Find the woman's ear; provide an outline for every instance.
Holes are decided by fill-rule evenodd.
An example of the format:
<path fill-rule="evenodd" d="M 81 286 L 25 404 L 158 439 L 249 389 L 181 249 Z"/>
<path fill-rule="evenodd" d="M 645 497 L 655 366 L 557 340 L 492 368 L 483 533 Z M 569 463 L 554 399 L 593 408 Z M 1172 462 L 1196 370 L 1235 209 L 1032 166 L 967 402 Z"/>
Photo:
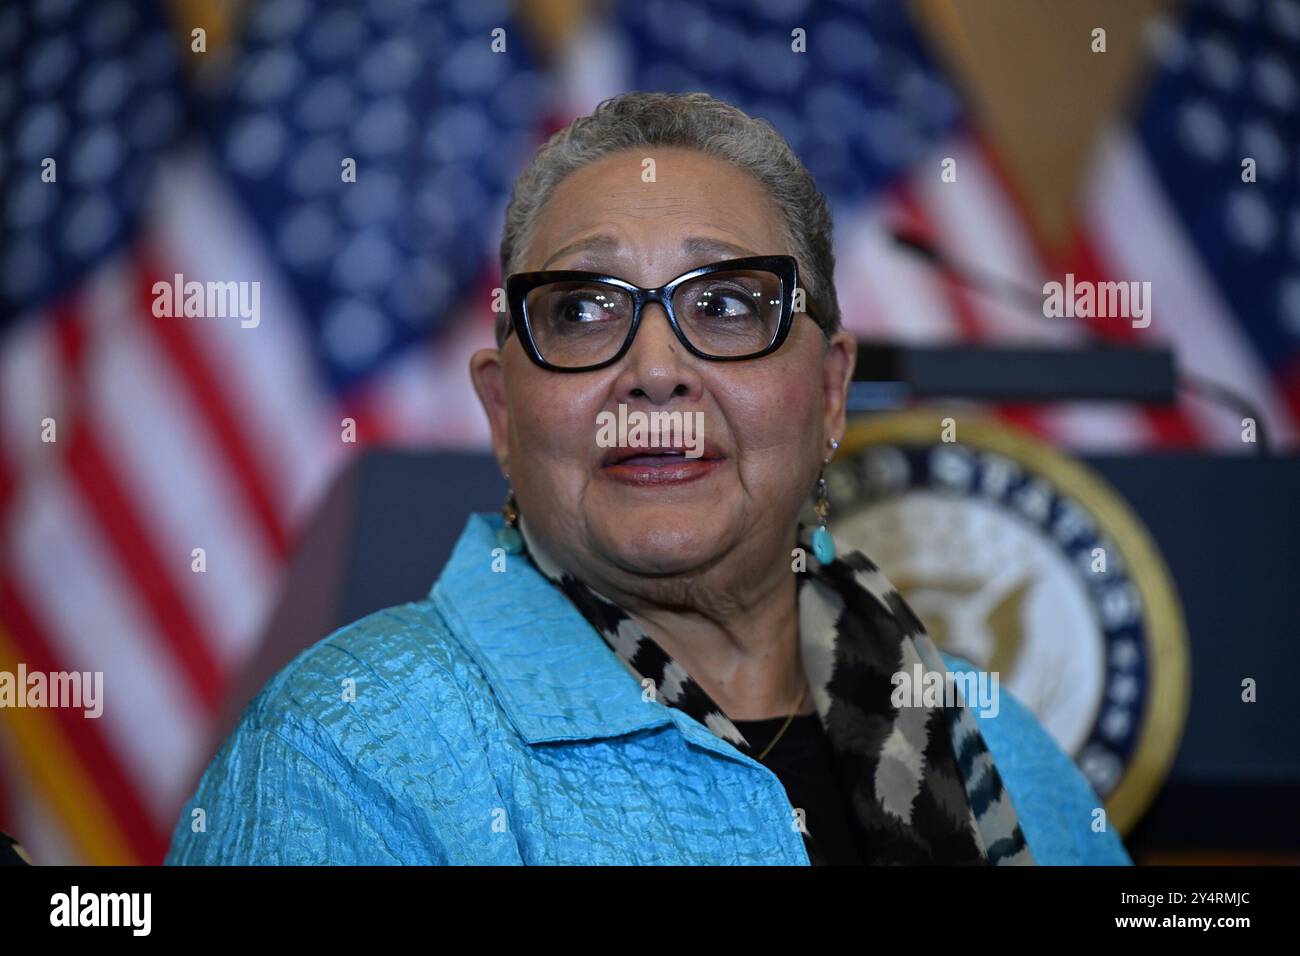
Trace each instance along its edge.
<path fill-rule="evenodd" d="M 509 414 L 505 391 L 501 351 L 492 347 L 476 351 L 470 358 L 469 366 L 470 376 L 489 423 L 494 454 L 503 473 L 509 473 Z"/>
<path fill-rule="evenodd" d="M 847 397 L 856 364 L 857 340 L 850 332 L 840 331 L 830 338 L 825 351 L 823 369 L 824 377 L 825 435 L 835 438 L 842 437 L 845 429 L 847 409 Z"/>

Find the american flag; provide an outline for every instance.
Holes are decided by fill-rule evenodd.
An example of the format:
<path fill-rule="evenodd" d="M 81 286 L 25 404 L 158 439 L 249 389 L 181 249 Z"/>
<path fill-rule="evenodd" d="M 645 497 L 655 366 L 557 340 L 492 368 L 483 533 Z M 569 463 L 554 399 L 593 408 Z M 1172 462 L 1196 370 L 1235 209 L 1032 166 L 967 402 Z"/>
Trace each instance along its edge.
<path fill-rule="evenodd" d="M 238 25 L 194 18 L 190 7 L 96 0 L 7 6 L 0 14 L 0 139 L 5 197 L 0 364 L 0 671 L 103 671 L 105 704 L 100 720 L 66 709 L 9 709 L 3 715 L 0 828 L 18 835 L 38 862 L 159 863 L 232 681 L 256 641 L 298 528 L 336 465 L 364 441 L 389 438 L 481 446 L 486 432 L 461 386 L 468 350 L 491 342 L 495 246 L 510 183 L 541 135 L 546 88 L 502 2 L 261 2 Z M 259 281 L 261 319 L 155 317 L 154 283 Z M 207 44 L 225 25 L 238 29 L 238 45 L 221 51 Z M 356 420 L 360 443 L 343 442 L 343 419 Z M 356 161 L 355 183 L 342 178 L 346 159 Z M 53 182 L 42 180 L 46 156 L 55 160 Z M 194 50 L 197 27 L 205 29 L 203 54 Z"/>
<path fill-rule="evenodd" d="M 0 304 L 0 670 L 104 671 L 104 717 L 56 708 L 0 711 L 0 828 L 18 835 L 38 862 L 158 863 L 238 669 L 250 659 L 296 535 L 335 469 L 362 444 L 377 441 L 487 449 L 487 428 L 465 372 L 469 353 L 491 343 L 496 244 L 512 178 L 549 131 L 624 89 L 705 90 L 774 123 L 813 171 L 836 211 L 837 282 L 847 327 L 862 335 L 916 342 L 1046 342 L 1069 346 L 1115 335 L 1113 326 L 1054 322 L 975 292 L 890 242 L 892 224 L 920 228 L 954 258 L 1034 288 L 1068 271 L 1082 278 L 1151 279 L 1157 296 L 1149 340 L 1170 343 L 1183 367 L 1247 395 L 1266 418 L 1272 442 L 1294 447 L 1300 403 L 1300 2 L 1197 2 L 1146 27 L 1151 72 L 1136 116 L 1108 131 L 1089 169 L 1078 232 L 1066 257 L 1041 248 L 1008 175 L 903 4 L 871 0 L 632 0 L 589 11 L 544 66 L 514 8 L 493 0 L 263 0 L 236 22 L 215 21 L 217 5 L 47 0 L 0 10 L 0 168 L 4 198 Z M 1171 410 L 1084 406 L 998 409 L 1001 415 L 1069 449 L 1114 449 L 1190 445 L 1242 452 L 1239 417 L 1194 400 Z M 260 282 L 261 322 L 154 316 L 154 282 Z M 959 183 L 945 185 L 936 174 L 942 157 L 957 159 Z M 1241 182 L 1243 156 L 1257 159 L 1258 182 Z M 360 443 L 341 440 L 343 418 L 357 421 Z M 790 54 L 793 29 L 806 30 L 806 54 Z M 355 183 L 340 176 L 345 159 L 356 160 Z M 197 27 L 206 29 L 208 51 L 194 51 Z"/>

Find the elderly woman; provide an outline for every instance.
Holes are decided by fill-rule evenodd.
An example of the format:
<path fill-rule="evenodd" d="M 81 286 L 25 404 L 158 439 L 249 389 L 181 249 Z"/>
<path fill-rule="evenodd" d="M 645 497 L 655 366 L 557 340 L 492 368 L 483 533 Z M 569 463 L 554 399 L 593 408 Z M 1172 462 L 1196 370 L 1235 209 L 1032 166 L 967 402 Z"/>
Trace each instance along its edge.
<path fill-rule="evenodd" d="M 177 825 L 169 863 L 702 864 L 1042 864 L 1130 862 L 1092 789 L 1024 707 L 1004 693 L 995 713 L 895 692 L 918 666 L 939 678 L 971 666 L 938 652 L 915 616 L 867 556 L 835 550 L 821 470 L 841 438 L 856 344 L 839 326 L 829 211 L 812 178 L 774 128 L 708 96 L 633 93 L 610 100 L 550 138 L 519 179 L 508 208 L 500 255 L 510 312 L 497 327 L 497 348 L 475 353 L 469 369 L 490 423 L 494 452 L 512 487 L 501 516 L 474 514 L 427 598 L 365 617 L 305 651 L 262 690 L 210 766 Z M 639 420 L 671 425 L 664 430 L 621 426 Z M 814 498 L 817 528 L 800 520 Z"/>

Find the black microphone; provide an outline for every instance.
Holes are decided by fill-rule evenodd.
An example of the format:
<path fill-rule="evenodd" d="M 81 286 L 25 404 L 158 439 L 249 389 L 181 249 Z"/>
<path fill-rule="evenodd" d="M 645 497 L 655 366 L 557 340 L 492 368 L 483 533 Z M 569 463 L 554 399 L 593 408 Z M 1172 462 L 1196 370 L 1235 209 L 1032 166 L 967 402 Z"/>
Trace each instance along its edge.
<path fill-rule="evenodd" d="M 925 260 L 933 267 L 949 272 L 964 286 L 986 294 L 999 301 L 1013 303 L 1019 308 L 1027 309 L 1041 316 L 1043 297 L 1039 292 L 1018 282 L 997 276 L 965 263 L 960 263 L 948 256 L 928 239 L 915 232 L 899 227 L 892 227 L 889 233 L 895 244 Z"/>

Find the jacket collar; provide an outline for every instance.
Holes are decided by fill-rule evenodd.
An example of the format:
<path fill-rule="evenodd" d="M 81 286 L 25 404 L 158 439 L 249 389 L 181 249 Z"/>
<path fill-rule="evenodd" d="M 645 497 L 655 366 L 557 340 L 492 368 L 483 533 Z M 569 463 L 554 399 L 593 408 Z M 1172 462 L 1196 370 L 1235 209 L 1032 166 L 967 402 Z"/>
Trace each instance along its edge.
<path fill-rule="evenodd" d="M 736 756 L 743 756 L 688 716 L 654 701 L 644 701 L 639 683 L 571 602 L 536 570 L 525 556 L 504 555 L 506 571 L 493 571 L 496 535 L 503 522 L 499 514 L 475 513 L 470 516 L 450 559 L 429 594 L 456 636 L 479 665 L 517 731 L 529 743 L 614 736 L 675 722 L 692 738 L 717 751 L 719 743 Z"/>

